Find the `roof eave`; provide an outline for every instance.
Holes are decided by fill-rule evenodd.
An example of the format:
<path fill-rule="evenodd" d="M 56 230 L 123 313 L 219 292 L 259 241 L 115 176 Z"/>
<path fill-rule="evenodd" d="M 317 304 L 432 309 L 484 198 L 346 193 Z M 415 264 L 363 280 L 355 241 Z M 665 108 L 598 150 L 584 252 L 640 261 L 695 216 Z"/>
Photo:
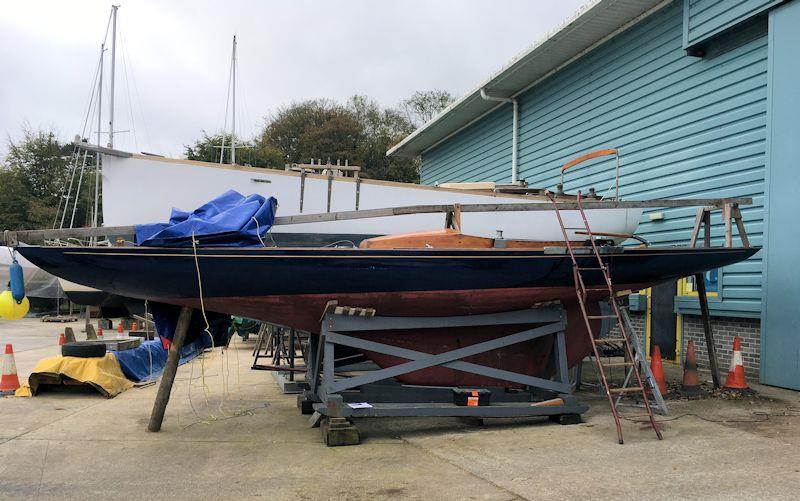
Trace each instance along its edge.
<path fill-rule="evenodd" d="M 671 0 L 592 0 L 567 19 L 561 25 L 521 53 L 470 92 L 460 98 L 387 151 L 386 156 L 415 157 L 433 147 L 503 104 L 484 100 L 480 96 L 481 89 L 496 97 L 515 97 L 609 39 L 673 1 Z M 593 22 L 597 22 L 596 32 L 584 45 L 580 40 L 569 40 L 570 35 Z M 533 78 L 526 80 L 519 75 L 526 72 L 533 74 Z M 558 54 L 563 54 L 559 61 Z M 607 30 L 605 25 L 611 23 Z M 516 76 L 518 82 L 513 81 Z"/>

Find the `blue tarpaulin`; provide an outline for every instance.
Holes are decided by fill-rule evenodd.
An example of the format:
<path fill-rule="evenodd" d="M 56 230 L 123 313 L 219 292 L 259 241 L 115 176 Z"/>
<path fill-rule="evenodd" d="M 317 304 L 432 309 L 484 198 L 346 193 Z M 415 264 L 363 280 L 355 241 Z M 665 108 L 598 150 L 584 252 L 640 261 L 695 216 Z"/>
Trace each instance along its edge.
<path fill-rule="evenodd" d="M 163 371 L 167 358 L 168 350 L 171 345 L 181 308 L 177 306 L 158 303 L 150 303 L 150 309 L 159 339 L 145 342 L 135 349 L 114 352 L 127 379 L 137 382 L 147 381 L 159 377 Z M 181 354 L 180 364 L 184 364 L 200 354 L 205 349 L 214 346 L 226 346 L 228 341 L 228 331 L 231 324 L 231 316 L 207 311 L 205 317 L 200 310 L 194 310 L 188 328 Z M 206 320 L 209 321 L 206 329 Z"/>
<path fill-rule="evenodd" d="M 161 340 L 146 341 L 136 348 L 127 350 L 115 351 L 114 353 L 126 378 L 135 382 L 143 382 L 156 379 L 162 374 L 167 358 L 168 350 L 164 346 Z M 207 337 L 201 337 L 183 347 L 179 364 L 184 364 L 197 356 L 211 344 Z"/>
<path fill-rule="evenodd" d="M 173 209 L 168 223 L 136 225 L 136 241 L 140 246 L 159 247 L 191 247 L 193 233 L 198 246 L 233 246 L 237 247 L 262 246 L 264 237 L 273 224 L 278 201 L 273 197 L 266 198 L 257 194 L 245 196 L 233 190 L 230 190 L 191 212 L 187 212 Z"/>

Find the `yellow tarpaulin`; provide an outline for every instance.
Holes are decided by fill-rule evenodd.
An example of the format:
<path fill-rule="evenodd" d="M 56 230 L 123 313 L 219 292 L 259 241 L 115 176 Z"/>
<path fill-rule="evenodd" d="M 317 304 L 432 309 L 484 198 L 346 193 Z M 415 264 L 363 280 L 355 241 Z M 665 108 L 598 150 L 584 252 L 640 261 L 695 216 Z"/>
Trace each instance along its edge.
<path fill-rule="evenodd" d="M 57 356 L 43 359 L 38 362 L 27 382 L 16 391 L 15 396 L 31 396 L 36 394 L 40 385 L 47 384 L 58 384 L 71 385 L 83 383 L 93 387 L 106 397 L 111 398 L 132 387 L 133 383 L 126 378 L 123 374 L 116 356 L 109 352 L 103 357 L 86 358 Z"/>

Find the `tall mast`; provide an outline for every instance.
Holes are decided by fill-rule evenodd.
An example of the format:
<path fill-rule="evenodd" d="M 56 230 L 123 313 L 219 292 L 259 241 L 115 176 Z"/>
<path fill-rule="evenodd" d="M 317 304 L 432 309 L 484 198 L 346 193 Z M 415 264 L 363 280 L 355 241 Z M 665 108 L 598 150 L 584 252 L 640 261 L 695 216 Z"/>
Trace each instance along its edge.
<path fill-rule="evenodd" d="M 115 97 L 115 65 L 116 43 L 116 31 L 118 5 L 112 5 L 112 35 L 111 58 L 110 94 L 110 103 L 109 136 L 108 147 L 113 149 L 114 131 L 114 119 Z"/>
<path fill-rule="evenodd" d="M 234 35 L 233 38 L 232 61 L 232 126 L 231 149 L 231 164 L 236 164 L 235 140 L 236 126 L 236 50 L 237 46 L 236 35 Z"/>
<path fill-rule="evenodd" d="M 102 96 L 103 80 L 104 58 L 105 43 L 101 43 L 101 56 L 98 81 L 98 100 L 96 110 L 97 108 L 97 145 L 101 147 L 102 111 Z M 99 203 L 98 199 L 99 193 L 100 165 L 100 154 L 95 152 L 96 160 L 95 184 L 92 226 L 97 228 L 98 222 L 98 213 Z"/>

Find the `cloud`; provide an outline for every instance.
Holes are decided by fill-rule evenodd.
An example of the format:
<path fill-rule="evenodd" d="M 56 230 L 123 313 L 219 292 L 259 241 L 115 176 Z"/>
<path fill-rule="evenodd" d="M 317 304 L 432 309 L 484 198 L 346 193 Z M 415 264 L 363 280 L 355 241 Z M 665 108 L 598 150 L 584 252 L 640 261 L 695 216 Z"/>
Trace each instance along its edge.
<path fill-rule="evenodd" d="M 222 128 L 232 34 L 239 38 L 238 128 L 246 135 L 258 132 L 265 116 L 279 106 L 310 98 L 345 99 L 354 94 L 365 94 L 390 107 L 417 90 L 441 88 L 460 96 L 579 8 L 581 0 L 557 1 L 400 0 L 190 1 L 137 1 L 120 2 L 115 130 L 130 130 L 116 135 L 115 145 L 121 149 L 150 151 L 175 156 L 204 129 L 212 132 Z M 0 24 L 0 131 L 12 138 L 19 137 L 22 124 L 56 129 L 64 140 L 72 137 L 82 128 L 95 67 L 110 8 L 109 2 L 92 1 L 78 2 L 28 0 L 4 3 Z M 108 88 L 104 89 L 104 98 L 108 104 Z"/>

